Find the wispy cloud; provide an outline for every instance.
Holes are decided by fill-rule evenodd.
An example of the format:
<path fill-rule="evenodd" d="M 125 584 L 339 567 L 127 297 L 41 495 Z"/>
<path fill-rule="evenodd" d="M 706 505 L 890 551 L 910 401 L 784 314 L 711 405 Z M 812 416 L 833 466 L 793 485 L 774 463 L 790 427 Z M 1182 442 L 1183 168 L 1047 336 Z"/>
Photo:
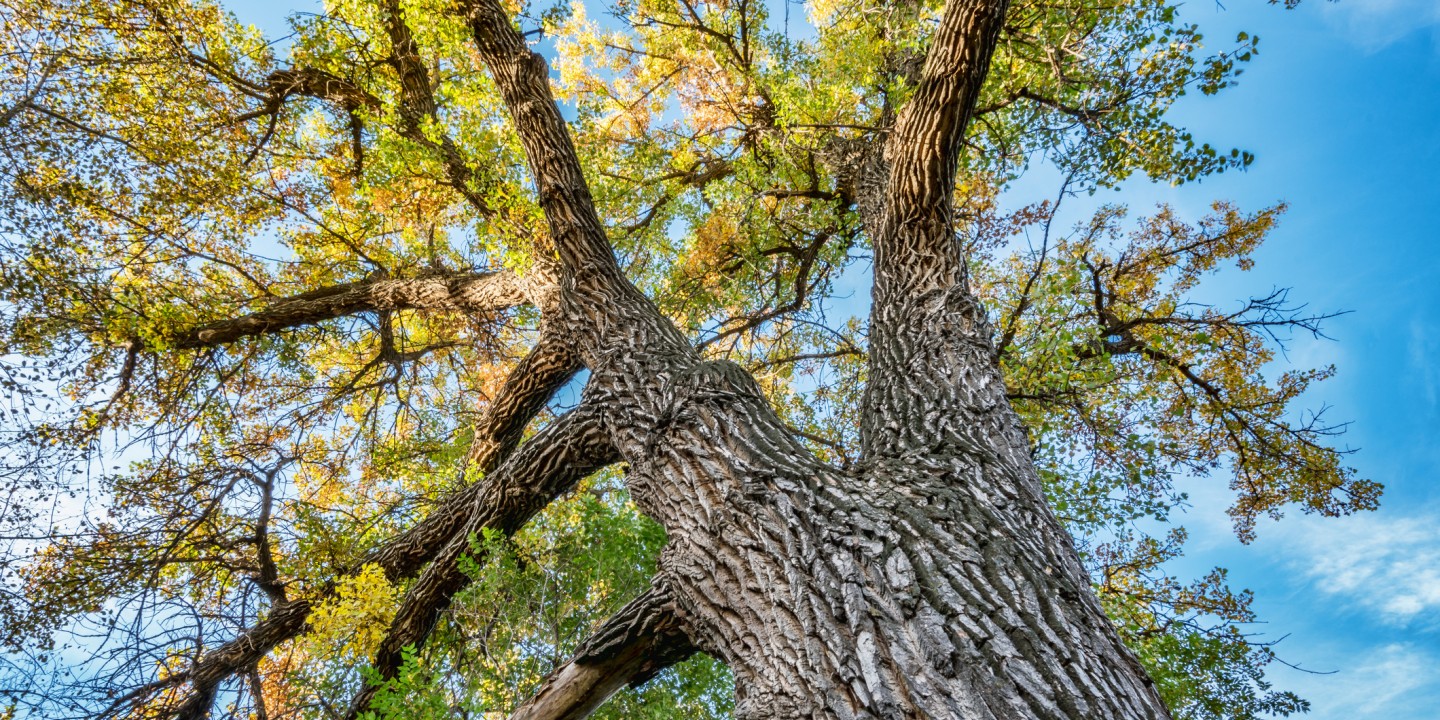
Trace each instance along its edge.
<path fill-rule="evenodd" d="M 1421 631 L 1440 630 L 1440 517 L 1384 517 L 1380 515 L 1362 515 L 1343 519 L 1295 518 L 1289 532 L 1295 534 L 1293 547 L 1304 548 L 1294 562 L 1310 579 L 1314 587 L 1322 593 L 1341 597 L 1360 609 L 1372 613 L 1383 623 L 1414 628 Z"/>
<path fill-rule="evenodd" d="M 1294 690 L 1312 702 L 1312 714 L 1305 716 L 1311 720 L 1357 720 L 1363 718 L 1394 720 L 1402 718 L 1428 718 L 1440 699 L 1440 658 L 1431 651 L 1412 643 L 1393 643 L 1380 646 L 1351 657 L 1349 663 L 1334 674 L 1302 676 L 1282 679 L 1283 686 Z"/>
<path fill-rule="evenodd" d="M 1373 53 L 1413 33 L 1440 26 L 1440 4 L 1432 0 L 1344 0 L 1336 3 L 1323 2 L 1322 11 L 1327 22 L 1358 46 Z"/>

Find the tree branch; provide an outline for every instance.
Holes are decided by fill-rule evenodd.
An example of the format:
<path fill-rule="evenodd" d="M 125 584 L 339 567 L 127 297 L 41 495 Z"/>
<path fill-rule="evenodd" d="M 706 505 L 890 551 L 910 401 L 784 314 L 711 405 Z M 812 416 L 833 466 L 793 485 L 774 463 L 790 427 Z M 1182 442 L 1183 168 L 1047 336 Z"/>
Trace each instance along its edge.
<path fill-rule="evenodd" d="M 267 79 L 267 86 L 274 103 L 278 103 L 290 96 L 301 96 L 333 102 L 345 110 L 352 111 L 360 108 L 379 109 L 382 103 L 379 99 L 354 83 L 322 70 L 310 67 L 299 67 L 274 72 Z"/>
<path fill-rule="evenodd" d="M 413 309 L 430 309 L 475 312 L 493 312 L 526 303 L 519 278 L 508 272 L 441 275 L 409 279 L 372 279 L 324 288 L 277 300 L 263 310 L 240 317 L 212 322 L 179 332 L 168 339 L 168 346 L 177 349 L 192 349 L 212 347 L 247 337 L 260 335 L 362 312 Z"/>
<path fill-rule="evenodd" d="M 465 487 L 442 501 L 421 521 L 364 558 L 350 573 L 370 564 L 377 565 L 393 583 L 413 576 L 454 539 L 468 537 L 467 528 L 489 528 L 511 533 L 570 485 L 578 457 L 567 457 L 564 451 L 589 453 L 595 442 L 598 423 L 588 409 L 578 408 L 523 446 L 511 461 L 500 462 L 506 452 L 502 446 L 490 455 L 500 466 L 486 480 Z M 115 705 L 139 704 L 163 689 L 189 684 L 190 695 L 173 711 L 173 717 L 187 720 L 206 716 L 221 682 L 250 668 L 280 643 L 304 633 L 314 600 L 296 599 L 274 604 L 268 616 L 232 640 L 207 653 L 189 669 L 133 691 Z M 547 398 L 573 373 L 549 372 L 550 386 L 527 385 L 528 389 L 509 392 L 518 399 L 541 394 Z M 510 403 L 491 409 L 492 414 L 518 413 L 535 406 L 533 401 Z M 507 425 L 518 421 L 512 419 L 490 425 Z"/>
<path fill-rule="evenodd" d="M 1073 171 L 1062 183 L 1054 203 L 1049 206 L 1043 228 L 1042 242 L 1035 266 L 1027 278 L 1014 308 L 1001 323 L 1002 333 L 996 344 L 997 355 L 1003 356 L 1009 349 L 1013 342 L 1020 320 L 1029 307 L 1035 285 L 1044 271 L 1050 247 L 1050 238 L 1052 226 L 1061 204 L 1068 193 L 1068 189 L 1074 177 Z"/>
<path fill-rule="evenodd" d="M 426 118 L 435 119 L 438 109 L 428 69 L 420 56 L 420 47 L 404 17 L 398 0 L 386 0 L 383 5 L 383 22 L 391 43 L 391 52 L 386 61 L 396 73 L 402 86 L 399 113 L 401 121 L 400 133 L 409 140 L 438 150 L 446 172 L 448 184 L 458 192 L 483 216 L 492 217 L 496 215 L 488 200 L 476 192 L 471 183 L 478 179 L 475 169 L 470 166 L 448 133 L 441 132 L 438 141 L 427 135 Z M 428 128 L 433 134 L 439 126 L 435 124 Z"/>
<path fill-rule="evenodd" d="M 387 0 L 383 4 L 383 21 L 391 42 L 391 54 L 386 60 L 396 72 L 401 83 L 402 93 L 401 111 L 407 125 L 413 125 L 418 132 L 421 117 L 434 115 L 437 109 L 428 72 L 419 55 L 419 48 L 408 25 L 404 21 L 398 0 Z"/>
<path fill-rule="evenodd" d="M 489 70 L 511 115 L 537 186 L 540 203 L 546 217 L 562 266 L 572 274 L 594 273 L 624 281 L 600 220 L 566 124 L 550 91 L 547 66 L 541 55 L 531 52 L 507 13 L 496 0 L 463 0 L 461 6 L 472 29 L 475 46 Z"/>
<path fill-rule="evenodd" d="M 252 479 L 260 488 L 262 493 L 259 516 L 256 521 L 253 539 L 256 553 L 258 570 L 253 578 L 255 583 L 274 604 L 284 603 L 288 598 L 283 584 L 279 580 L 279 575 L 269 534 L 269 526 L 274 504 L 275 481 L 280 472 L 289 461 L 283 460 L 274 466 L 256 474 Z"/>
<path fill-rule="evenodd" d="M 510 720 L 579 720 L 586 717 L 623 686 L 641 684 L 660 671 L 691 656 L 696 650 L 682 630 L 673 610 L 668 591 L 658 584 L 609 618 L 577 651 L 575 656 L 550 674 L 537 692 L 511 715 Z"/>
<path fill-rule="evenodd" d="M 959 153 L 993 54 L 1009 0 L 949 0 L 927 55 L 915 95 L 900 112 L 886 149 L 890 170 L 886 192 L 884 229 L 875 240 L 876 302 L 897 302 L 926 289 L 951 287 L 961 280 L 961 259 L 953 237 L 953 197 Z"/>
<path fill-rule="evenodd" d="M 966 127 L 973 114 L 1005 16 L 1009 0 L 948 0 L 924 63 L 914 98 L 901 110 L 884 151 L 889 167 L 880 223 L 871 218 L 866 223 L 874 249 L 874 281 L 870 319 L 869 374 L 861 426 L 861 442 L 865 455 L 894 455 L 919 450 L 930 452 L 955 443 L 975 445 L 931 421 L 930 417 L 971 418 L 962 425 L 973 426 L 981 419 L 973 414 L 989 412 L 972 387 L 964 387 L 968 367 L 992 374 L 994 358 L 985 310 L 966 285 L 964 260 L 954 226 L 955 175 Z M 1011 419 L 994 417 L 988 421 L 1003 425 Z"/>
<path fill-rule="evenodd" d="M 467 464 L 484 473 L 492 472 L 519 443 L 527 425 L 554 393 L 577 373 L 581 366 L 571 344 L 557 333 L 542 332 L 541 339 L 526 357 L 519 363 L 497 395 L 490 402 L 485 417 L 476 425 L 474 441 L 467 455 Z"/>
<path fill-rule="evenodd" d="M 238 116 L 231 122 L 238 124 L 259 118 L 269 118 L 265 133 L 246 158 L 246 165 L 267 145 L 277 129 L 280 111 L 289 98 L 298 96 L 318 99 L 334 103 L 349 115 L 353 129 L 358 135 L 359 119 L 357 112 L 360 108 L 378 109 L 381 105 L 380 100 L 357 85 L 325 71 L 309 67 L 298 67 L 274 72 L 265 79 L 265 100 L 259 109 Z M 210 63 L 201 66 L 242 88 L 258 87 L 232 73 L 221 72 Z M 357 171 L 360 164 L 361 151 L 357 144 L 354 148 Z"/>

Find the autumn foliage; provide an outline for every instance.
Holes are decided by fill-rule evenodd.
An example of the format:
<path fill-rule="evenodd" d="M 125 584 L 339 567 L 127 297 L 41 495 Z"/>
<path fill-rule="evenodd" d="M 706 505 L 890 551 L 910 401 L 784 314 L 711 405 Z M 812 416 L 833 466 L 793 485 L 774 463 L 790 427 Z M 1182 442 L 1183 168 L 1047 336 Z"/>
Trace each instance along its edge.
<path fill-rule="evenodd" d="M 293 600 L 309 603 L 308 629 L 225 678 L 215 709 L 258 718 L 336 717 L 365 682 L 377 685 L 376 716 L 441 717 L 511 711 L 607 617 L 647 587 L 665 533 L 633 505 L 617 469 L 590 476 L 516 532 L 473 532 L 462 563 L 466 582 L 426 644 L 408 648 L 397 676 L 382 678 L 367 669 L 415 575 L 376 564 L 377 553 L 487 474 L 473 450 L 519 364 L 545 336 L 555 254 L 519 141 L 463 21 L 448 0 L 327 0 L 321 13 L 295 13 L 280 43 L 207 0 L 0 0 L 0 322 L 3 449 L 0 453 L 0 705 L 39 716 L 160 717 L 187 698 L 187 668 Z M 1277 371 L 1276 353 L 1294 333 L 1320 334 L 1324 318 L 1275 288 L 1226 306 L 1196 300 L 1213 276 L 1244 272 L 1285 207 L 1243 208 L 1219 201 L 1206 216 L 1104 203 L 1077 226 L 1058 219 L 1059 207 L 1114 198 L 1107 190 L 1133 175 L 1176 184 L 1246 167 L 1252 154 L 1215 148 L 1166 119 L 1181 95 L 1222 91 L 1256 53 L 1257 37 L 1207 38 L 1166 0 L 1012 2 L 959 165 L 956 240 L 995 334 L 996 357 L 1053 508 L 1072 534 L 1108 612 L 1179 718 L 1244 718 L 1304 710 L 1306 703 L 1263 679 L 1273 649 L 1249 635 L 1250 597 L 1216 570 L 1200 578 L 1173 577 L 1164 564 L 1185 551 L 1175 513 L 1198 482 L 1228 486 L 1235 533 L 1247 542 L 1288 511 L 1336 516 L 1376 507 L 1380 488 L 1346 466 L 1340 424 L 1308 409 L 1333 368 Z M 910 94 L 942 4 L 830 0 L 780 6 L 737 0 L 621 0 L 613 4 L 503 3 L 543 56 L 620 265 L 708 358 L 733 360 L 751 372 L 785 422 L 819 459 L 842 468 L 855 463 L 866 371 L 870 233 L 861 218 L 868 176 L 851 160 L 883 138 Z M 732 703 L 725 666 L 700 655 L 613 699 L 606 717 L 724 717 Z M 498 453 L 549 426 L 579 400 L 573 358 Z M 1016 207 L 1005 191 L 1037 166 L 1057 171 L 1056 200 Z M 223 344 L 204 335 L 250 319 Z"/>

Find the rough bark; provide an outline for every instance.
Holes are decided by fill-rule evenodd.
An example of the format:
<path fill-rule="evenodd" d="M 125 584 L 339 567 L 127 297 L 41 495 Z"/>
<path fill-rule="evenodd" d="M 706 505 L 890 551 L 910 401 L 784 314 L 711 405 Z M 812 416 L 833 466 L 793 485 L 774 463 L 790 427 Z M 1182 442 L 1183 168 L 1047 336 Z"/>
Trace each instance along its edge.
<path fill-rule="evenodd" d="M 471 26 L 475 46 L 491 74 L 510 113 L 536 183 L 539 200 L 551 230 L 550 235 L 567 279 L 572 283 L 577 276 L 597 273 L 612 282 L 624 283 L 603 229 L 566 125 L 550 90 L 548 70 L 543 58 L 530 50 L 506 11 L 494 0 L 464 0 L 461 5 Z"/>
<path fill-rule="evenodd" d="M 579 359 L 566 339 L 558 334 L 542 331 L 540 339 L 535 347 L 515 368 L 497 395 L 491 399 L 486 414 L 476 426 L 474 439 L 467 454 L 467 465 L 487 474 L 518 445 L 528 424 L 556 391 L 573 377 L 581 367 Z"/>
<path fill-rule="evenodd" d="M 968 289 L 953 220 L 954 175 L 966 125 L 977 100 L 1004 17 L 1007 0 L 953 0 L 948 3 L 925 62 L 914 98 L 902 109 L 884 152 L 889 172 L 879 218 L 872 242 L 876 253 L 870 327 L 871 382 L 867 385 L 862 426 L 862 447 L 866 453 L 888 456 L 932 446 L 944 433 L 933 421 L 932 393 L 912 385 L 917 382 L 946 386 L 955 372 L 994 373 L 976 358 L 917 356 L 917 349 L 935 339 L 931 336 L 950 319 L 952 309 L 976 304 Z M 915 360 L 934 360 L 926 367 L 912 367 Z"/>
<path fill-rule="evenodd" d="M 685 381 L 659 438 L 648 438 L 652 460 L 633 471 L 630 485 L 642 507 L 665 522 L 671 541 L 661 561 L 664 575 L 674 588 L 679 614 L 699 647 L 725 660 L 735 672 L 739 718 L 889 718 L 1164 717 L 1164 711 L 1092 599 L 1072 550 L 1046 509 L 1012 479 L 1017 472 L 1013 460 L 986 452 L 867 461 L 851 474 L 822 465 L 789 437 L 749 379 L 733 366 L 712 362 Z"/>

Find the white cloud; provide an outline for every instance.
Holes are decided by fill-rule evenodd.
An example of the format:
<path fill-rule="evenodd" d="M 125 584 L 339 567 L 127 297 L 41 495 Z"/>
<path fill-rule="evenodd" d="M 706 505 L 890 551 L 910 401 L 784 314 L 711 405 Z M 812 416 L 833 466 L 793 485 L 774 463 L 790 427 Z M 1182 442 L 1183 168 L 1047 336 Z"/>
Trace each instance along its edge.
<path fill-rule="evenodd" d="M 1312 702 L 1312 712 L 1305 717 L 1309 720 L 1355 720 L 1366 718 L 1393 720 L 1430 718 L 1440 698 L 1440 659 L 1434 652 L 1410 643 L 1391 643 L 1348 657 L 1346 664 L 1333 674 L 1317 675 L 1292 674 L 1284 669 L 1276 669 L 1277 684 L 1294 691 Z"/>
<path fill-rule="evenodd" d="M 1440 517 L 1386 517 L 1380 514 L 1367 514 L 1343 519 L 1295 518 L 1290 524 L 1286 546 L 1299 549 L 1294 562 L 1320 592 L 1341 597 L 1387 624 L 1424 630 L 1440 629 Z"/>
<path fill-rule="evenodd" d="M 1371 52 L 1380 50 L 1414 32 L 1440 25 L 1440 4 L 1433 0 L 1342 0 L 1321 4 L 1326 22 L 1356 45 Z"/>

